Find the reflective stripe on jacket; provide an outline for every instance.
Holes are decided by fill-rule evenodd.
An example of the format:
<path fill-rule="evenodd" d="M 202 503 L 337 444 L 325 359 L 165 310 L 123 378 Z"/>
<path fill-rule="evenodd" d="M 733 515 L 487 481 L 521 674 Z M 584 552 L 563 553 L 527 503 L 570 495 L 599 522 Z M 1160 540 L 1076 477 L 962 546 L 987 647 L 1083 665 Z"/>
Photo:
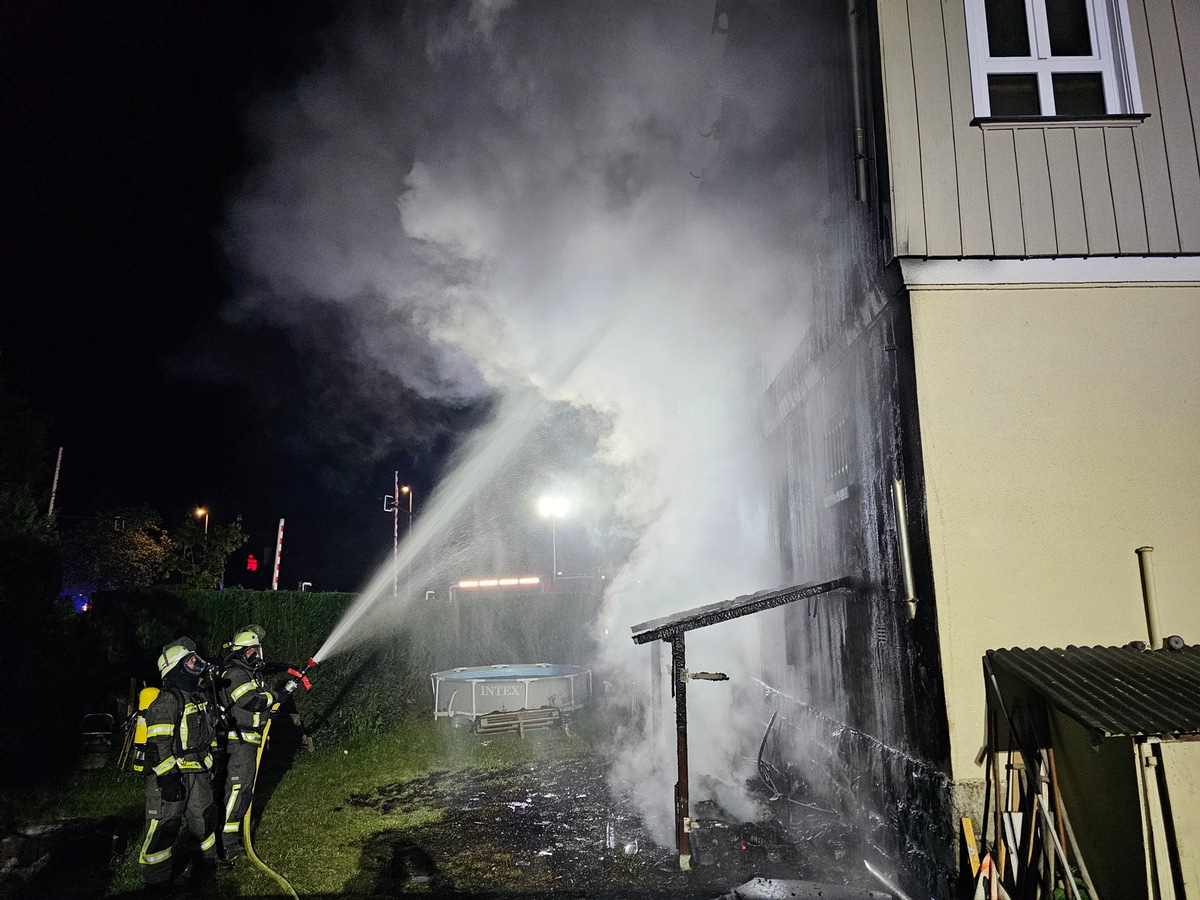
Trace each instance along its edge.
<path fill-rule="evenodd" d="M 222 674 L 221 700 L 228 712 L 232 725 L 227 734 L 228 741 L 242 741 L 253 744 L 261 743 L 263 730 L 270 716 L 270 710 L 276 699 L 259 675 L 236 664 L 227 667 Z"/>
<path fill-rule="evenodd" d="M 185 695 L 173 688 L 161 692 L 145 712 L 147 727 L 146 737 L 147 755 L 150 770 L 156 775 L 163 775 L 175 769 L 182 771 L 204 771 L 212 768 L 216 734 L 215 721 L 208 703 L 201 694 Z"/>

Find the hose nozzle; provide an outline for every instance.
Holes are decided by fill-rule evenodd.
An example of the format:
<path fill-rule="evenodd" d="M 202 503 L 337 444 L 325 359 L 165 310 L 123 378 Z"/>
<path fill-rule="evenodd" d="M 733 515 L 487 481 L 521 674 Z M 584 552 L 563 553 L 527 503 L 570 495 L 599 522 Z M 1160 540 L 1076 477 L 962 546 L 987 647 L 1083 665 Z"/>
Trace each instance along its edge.
<path fill-rule="evenodd" d="M 310 671 L 317 666 L 317 662 L 310 657 L 301 669 L 291 668 L 288 669 L 288 673 L 291 677 L 285 685 L 285 690 L 289 693 L 295 692 L 296 688 L 302 685 L 306 691 L 311 690 L 311 682 L 307 676 Z"/>

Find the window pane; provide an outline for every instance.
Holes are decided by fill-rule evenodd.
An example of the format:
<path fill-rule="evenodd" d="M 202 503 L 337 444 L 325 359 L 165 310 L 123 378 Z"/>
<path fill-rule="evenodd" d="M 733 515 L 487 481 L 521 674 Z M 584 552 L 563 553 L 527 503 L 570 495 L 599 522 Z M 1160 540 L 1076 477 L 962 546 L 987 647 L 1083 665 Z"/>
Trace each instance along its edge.
<path fill-rule="evenodd" d="M 1092 45 L 1087 10 L 1087 0 L 1045 0 L 1051 49 L 1051 56 L 1092 56 Z"/>
<path fill-rule="evenodd" d="M 1030 57 L 1029 31 L 1024 0 L 985 0 L 986 19 L 989 50 L 990 55 L 994 57 Z"/>
<path fill-rule="evenodd" d="M 989 74 L 988 81 L 991 116 L 996 117 L 1025 116 L 1036 116 L 1041 114 L 1037 78 L 1035 74 Z"/>
<path fill-rule="evenodd" d="M 1059 73 L 1052 76 L 1056 115 L 1079 116 L 1103 116 L 1107 112 L 1105 103 L 1102 73 Z"/>

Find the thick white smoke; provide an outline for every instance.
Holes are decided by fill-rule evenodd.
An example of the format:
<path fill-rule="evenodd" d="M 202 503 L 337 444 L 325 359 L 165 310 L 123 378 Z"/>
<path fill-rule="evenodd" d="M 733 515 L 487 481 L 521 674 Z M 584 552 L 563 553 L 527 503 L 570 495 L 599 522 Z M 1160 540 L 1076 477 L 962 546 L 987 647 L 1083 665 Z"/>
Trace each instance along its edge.
<path fill-rule="evenodd" d="M 597 452 L 626 473 L 619 511 L 639 532 L 637 548 L 610 588 L 601 626 L 606 632 L 602 666 L 644 690 L 649 677 L 649 650 L 629 640 L 633 624 L 779 584 L 765 533 L 765 496 L 754 426 L 755 354 L 772 329 L 770 306 L 791 277 L 785 253 L 755 227 L 756 210 L 696 202 L 699 177 L 721 146 L 711 135 L 719 106 L 723 37 L 711 29 L 712 7 L 701 2 L 624 3 L 405 5 L 403 13 L 352 17 L 331 34 L 326 60 L 289 94 L 265 101 L 252 118 L 263 161 L 229 211 L 229 249 L 246 278 L 242 310 L 302 329 L 308 302 L 334 303 L 353 315 L 359 352 L 425 396 L 457 398 L 538 388 L 550 399 L 598 407 L 610 416 L 614 429 Z M 689 666 L 734 675 L 734 686 L 702 683 L 693 689 L 692 772 L 730 782 L 747 733 L 737 727 L 738 690 L 756 671 L 751 628 L 731 624 L 689 636 Z M 615 774 L 638 791 L 667 844 L 674 765 L 670 711 L 664 744 L 649 745 L 641 731 L 623 751 Z"/>

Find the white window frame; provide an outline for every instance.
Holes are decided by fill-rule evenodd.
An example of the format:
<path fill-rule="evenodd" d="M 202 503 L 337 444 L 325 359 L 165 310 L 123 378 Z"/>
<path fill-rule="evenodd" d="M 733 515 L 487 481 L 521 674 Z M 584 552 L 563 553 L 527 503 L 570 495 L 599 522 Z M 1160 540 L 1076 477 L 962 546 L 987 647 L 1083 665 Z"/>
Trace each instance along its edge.
<path fill-rule="evenodd" d="M 991 57 L 989 50 L 984 0 L 965 0 L 968 43 L 975 113 L 978 118 L 991 118 L 988 76 L 992 74 L 1029 74 L 1037 76 L 1041 117 L 1056 116 L 1051 75 L 1066 72 L 1101 72 L 1107 115 L 1137 115 L 1142 113 L 1141 98 L 1134 58 L 1132 36 L 1126 0 L 1086 0 L 1093 52 L 1091 56 L 1051 57 L 1045 0 L 1024 0 L 1031 52 L 1029 57 Z"/>

